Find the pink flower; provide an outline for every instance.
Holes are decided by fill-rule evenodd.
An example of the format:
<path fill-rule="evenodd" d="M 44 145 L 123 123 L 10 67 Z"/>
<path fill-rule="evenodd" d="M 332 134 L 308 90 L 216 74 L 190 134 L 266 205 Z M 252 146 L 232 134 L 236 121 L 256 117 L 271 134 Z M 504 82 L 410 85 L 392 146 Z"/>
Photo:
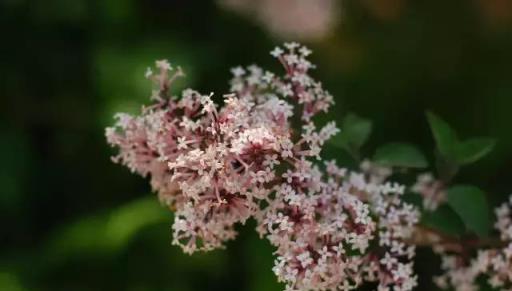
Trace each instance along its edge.
<path fill-rule="evenodd" d="M 152 187 L 162 201 L 176 213 L 173 225 L 173 244 L 179 245 L 187 253 L 223 248 L 225 242 L 236 237 L 235 225 L 253 217 L 258 223 L 257 229 L 260 235 L 267 238 L 276 249 L 276 263 L 273 269 L 280 281 L 286 283 L 288 290 L 329 290 L 353 288 L 361 285 L 363 281 L 379 281 L 381 291 L 393 287 L 397 290 L 410 290 L 417 284 L 410 260 L 415 250 L 403 244 L 410 236 L 418 215 L 415 208 L 401 201 L 404 186 L 385 182 L 390 172 L 382 170 L 365 173 L 349 172 L 332 162 L 327 163 L 325 170 L 314 163 L 321 158 L 321 151 L 326 141 L 339 132 L 332 121 L 319 128 L 313 121 L 314 116 L 329 109 L 334 98 L 308 74 L 313 65 L 305 58 L 312 52 L 296 43 L 287 43 L 285 49 L 277 47 L 272 53 L 282 64 L 285 70 L 283 77 L 253 65 L 246 68 L 238 67 L 232 70 L 231 91 L 224 96 L 224 106 L 213 103 L 212 94 L 205 95 L 190 89 L 184 90 L 180 98 L 170 95 L 170 89 L 175 79 L 183 74 L 179 68 L 175 72 L 166 60 L 156 62 L 158 74 L 149 69 L 146 75 L 155 85 L 153 104 L 143 109 L 140 115 L 118 114 L 115 126 L 106 129 L 107 141 L 119 150 L 113 160 L 126 166 L 132 171 L 150 178 Z M 378 245 L 379 251 L 373 249 L 371 245 Z"/>

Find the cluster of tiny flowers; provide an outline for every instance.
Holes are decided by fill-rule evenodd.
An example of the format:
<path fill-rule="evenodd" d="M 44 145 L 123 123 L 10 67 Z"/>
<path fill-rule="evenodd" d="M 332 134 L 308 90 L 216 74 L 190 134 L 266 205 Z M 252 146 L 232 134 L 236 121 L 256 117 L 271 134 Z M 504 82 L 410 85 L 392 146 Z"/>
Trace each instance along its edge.
<path fill-rule="evenodd" d="M 347 171 L 339 168 L 332 162 L 327 162 L 325 177 L 308 163 L 300 166 L 313 174 L 305 177 L 289 179 L 276 188 L 276 196 L 281 199 L 274 199 L 260 220 L 259 231 L 262 236 L 266 236 L 277 249 L 278 256 L 274 269 L 279 280 L 286 283 L 288 290 L 353 290 L 365 281 L 369 282 L 378 281 L 378 290 L 411 290 L 416 284 L 416 277 L 413 273 L 411 260 L 414 255 L 414 247 L 408 246 L 404 243 L 411 235 L 415 224 L 418 220 L 418 212 L 413 206 L 403 202 L 400 198 L 404 191 L 404 186 L 390 183 L 376 184 L 370 181 L 378 179 L 373 175 Z M 372 243 L 378 246 L 371 248 Z"/>
<path fill-rule="evenodd" d="M 431 173 L 423 173 L 418 176 L 416 183 L 412 187 L 412 191 L 421 195 L 423 203 L 423 207 L 425 210 L 432 211 L 436 210 L 440 205 L 446 201 L 446 196 L 445 187 L 443 182 L 436 179 L 434 177 Z"/>
<path fill-rule="evenodd" d="M 406 243 L 413 235 L 415 227 L 419 220 L 420 214 L 418 210 L 411 204 L 405 203 L 401 198 L 405 191 L 405 187 L 397 183 L 384 182 L 391 174 L 391 169 L 374 165 L 366 161 L 361 166 L 367 180 L 371 182 L 363 188 L 366 192 L 368 196 L 372 211 L 378 219 L 378 244 L 380 248 L 380 252 L 370 256 L 372 266 L 375 266 L 373 276 L 379 279 L 378 291 L 392 290 L 412 290 L 417 284 L 417 276 L 414 274 L 412 261 L 415 255 L 415 246 Z"/>
<path fill-rule="evenodd" d="M 512 194 L 508 203 L 505 203 L 495 210 L 497 221 L 494 227 L 500 232 L 500 237 L 503 242 L 502 246 L 488 249 L 479 250 L 475 258 L 468 260 L 461 255 L 447 254 L 442 248 L 436 250 L 443 255 L 443 260 L 442 267 L 444 271 L 443 275 L 434 278 L 435 283 L 441 288 L 445 289 L 452 288 L 458 291 L 467 291 L 480 290 L 476 281 L 480 277 L 486 278 L 489 285 L 500 290 L 512 290 Z"/>
<path fill-rule="evenodd" d="M 180 97 L 170 95 L 170 88 L 174 80 L 182 74 L 181 69 L 174 70 L 167 61 L 158 61 L 156 74 L 149 68 L 145 76 L 154 82 L 153 104 L 143 108 L 141 115 L 118 114 L 115 126 L 106 129 L 107 141 L 120 151 L 113 159 L 139 174 L 150 177 L 152 187 L 162 201 L 176 213 L 173 225 L 173 243 L 182 247 L 186 253 L 222 248 L 225 242 L 237 236 L 233 226 L 250 218 L 256 219 L 258 232 L 276 247 L 275 273 L 288 290 L 347 290 L 356 288 L 366 281 L 378 282 L 379 290 L 410 290 L 417 284 L 412 269 L 413 248 L 405 244 L 418 220 L 418 210 L 400 199 L 405 187 L 386 181 L 392 171 L 366 162 L 361 165 L 362 172 L 351 172 L 331 162 L 321 163 L 320 153 L 326 141 L 339 131 L 332 121 L 321 127 L 313 122 L 313 117 L 321 112 L 327 112 L 334 99 L 308 72 L 314 67 L 307 59 L 310 50 L 296 43 L 287 43 L 283 48 L 277 47 L 271 53 L 283 66 L 285 71 L 282 77 L 256 66 L 234 68 L 229 93 L 223 96 L 223 106 L 215 105 L 212 94 L 205 95 L 190 89 L 184 90 Z"/>

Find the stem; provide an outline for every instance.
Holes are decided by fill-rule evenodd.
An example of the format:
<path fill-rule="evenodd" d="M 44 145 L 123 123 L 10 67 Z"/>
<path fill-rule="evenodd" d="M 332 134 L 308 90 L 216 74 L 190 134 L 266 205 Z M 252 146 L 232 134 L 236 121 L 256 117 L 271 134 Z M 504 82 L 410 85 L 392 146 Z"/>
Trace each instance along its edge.
<path fill-rule="evenodd" d="M 465 239 L 461 237 L 446 234 L 427 226 L 421 225 L 417 225 L 412 238 L 405 242 L 418 246 L 442 246 L 444 250 L 450 251 L 463 254 L 467 254 L 469 251 L 484 248 L 498 248 L 505 247 L 508 243 L 497 238 L 477 238 Z"/>
<path fill-rule="evenodd" d="M 450 184 L 450 183 L 457 174 L 459 170 L 459 166 L 453 161 L 445 157 L 440 153 L 436 150 L 435 154 L 436 158 L 436 165 L 438 174 L 442 182 L 446 185 Z"/>
<path fill-rule="evenodd" d="M 355 160 L 358 165 L 360 165 L 362 161 L 360 153 L 358 148 L 354 146 L 350 146 L 348 151 L 347 151 L 354 160 Z"/>

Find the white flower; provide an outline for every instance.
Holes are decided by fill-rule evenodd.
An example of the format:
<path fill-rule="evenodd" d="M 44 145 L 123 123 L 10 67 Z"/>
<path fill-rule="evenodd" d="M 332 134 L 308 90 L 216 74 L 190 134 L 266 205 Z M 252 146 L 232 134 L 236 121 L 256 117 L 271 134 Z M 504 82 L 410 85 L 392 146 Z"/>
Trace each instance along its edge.
<path fill-rule="evenodd" d="M 206 95 L 202 96 L 201 97 L 200 101 L 203 106 L 202 113 L 211 113 L 215 111 L 215 105 L 211 99 L 211 97 L 213 94 L 209 95 L 210 96 Z"/>
<path fill-rule="evenodd" d="M 245 74 L 245 70 L 240 66 L 238 66 L 232 69 L 231 70 L 232 74 L 236 77 L 240 77 L 244 75 Z"/>
<path fill-rule="evenodd" d="M 155 63 L 157 68 L 162 69 L 160 70 L 168 71 L 172 70 L 171 64 L 166 60 L 164 58 L 163 60 L 159 60 Z"/>
<path fill-rule="evenodd" d="M 153 74 L 153 70 L 152 72 L 151 68 L 148 67 L 146 70 L 145 75 L 146 78 L 150 78 Z"/>
<path fill-rule="evenodd" d="M 311 50 L 304 46 L 300 48 L 299 51 L 302 56 L 305 57 L 309 56 L 312 52 Z"/>
<path fill-rule="evenodd" d="M 277 58 L 281 56 L 284 52 L 280 47 L 275 47 L 270 53 L 272 56 Z"/>
<path fill-rule="evenodd" d="M 287 49 L 292 50 L 293 50 L 298 47 L 301 46 L 296 42 L 287 42 L 289 43 L 285 43 L 284 45 Z"/>
<path fill-rule="evenodd" d="M 266 83 L 271 83 L 273 80 L 275 76 L 272 72 L 267 71 L 267 73 L 266 71 L 262 78 Z"/>
<path fill-rule="evenodd" d="M 177 141 L 178 141 L 177 149 L 179 150 L 183 150 L 188 148 L 188 142 L 186 141 L 186 137 L 178 137 Z"/>

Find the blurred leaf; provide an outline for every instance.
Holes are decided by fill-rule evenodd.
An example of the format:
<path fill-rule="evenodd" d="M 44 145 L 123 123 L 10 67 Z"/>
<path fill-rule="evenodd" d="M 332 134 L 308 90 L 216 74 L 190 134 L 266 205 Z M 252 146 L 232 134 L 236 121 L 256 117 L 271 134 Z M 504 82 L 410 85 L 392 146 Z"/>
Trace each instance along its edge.
<path fill-rule="evenodd" d="M 26 181 L 31 164 L 32 153 L 26 136 L 20 132 L 15 132 L 1 128 L 2 134 L 0 137 L 0 159 L 2 162 L 2 167 L 0 170 L 0 184 L 2 187 L 0 198 L 0 211 L 5 215 L 20 214 L 23 207 L 23 203 L 26 198 L 25 190 L 27 186 Z"/>
<path fill-rule="evenodd" d="M 454 151 L 456 162 L 460 165 L 472 163 L 480 159 L 492 151 L 496 143 L 495 139 L 489 138 L 479 137 L 481 138 L 473 138 L 460 143 L 455 147 Z"/>
<path fill-rule="evenodd" d="M 152 195 L 149 197 L 134 201 L 120 207 L 111 213 L 105 226 L 105 239 L 109 241 L 109 245 L 114 248 L 119 248 L 126 244 L 139 230 L 148 225 L 168 221 L 170 216 L 166 209 L 160 205 L 157 198 Z"/>
<path fill-rule="evenodd" d="M 126 21 L 135 16 L 137 11 L 136 6 L 136 2 L 132 1 L 112 0 L 110 1 L 104 1 L 98 2 L 99 7 L 99 11 L 101 11 L 103 15 L 102 15 L 107 21 L 112 22 L 119 22 Z"/>
<path fill-rule="evenodd" d="M 341 132 L 332 140 L 335 144 L 342 147 L 352 154 L 358 153 L 360 147 L 367 141 L 371 133 L 372 129 L 372 122 L 368 119 L 363 118 L 352 113 L 349 113 L 343 120 L 341 126 Z"/>
<path fill-rule="evenodd" d="M 129 243 L 138 231 L 149 225 L 162 222 L 169 220 L 169 212 L 159 205 L 158 201 L 154 196 L 149 197 L 130 202 L 115 209 L 107 214 L 101 215 L 95 215 L 84 218 L 68 226 L 56 234 L 50 241 L 47 247 L 47 255 L 55 259 L 67 257 L 71 255 L 110 252 L 115 252 L 120 250 Z"/>
<path fill-rule="evenodd" d="M 22 285 L 18 277 L 14 274 L 6 272 L 0 272 L 0 290 L 11 291 L 19 291 L 26 290 Z"/>
<path fill-rule="evenodd" d="M 467 228 L 480 236 L 485 236 L 489 233 L 490 225 L 488 204 L 484 192 L 475 186 L 463 185 L 458 185 L 452 187 L 447 190 L 448 203 L 462 219 Z"/>
<path fill-rule="evenodd" d="M 428 163 L 423 153 L 417 148 L 414 145 L 402 143 L 389 143 L 378 148 L 375 153 L 373 160 L 377 163 L 385 166 L 396 167 L 424 168 L 428 166 Z"/>
<path fill-rule="evenodd" d="M 272 290 L 281 290 L 285 289 L 282 283 L 278 282 L 270 266 L 272 266 L 274 261 L 274 257 L 273 255 L 274 249 L 267 241 L 259 239 L 255 233 L 251 232 L 250 237 L 245 245 L 248 262 L 248 267 L 250 271 L 249 286 L 249 291 Z M 269 266 L 266 268 L 262 269 L 262 266 Z"/>
<path fill-rule="evenodd" d="M 450 126 L 449 124 L 436 115 L 430 112 L 427 112 L 427 116 L 437 147 L 443 158 L 456 164 L 459 166 L 475 162 L 483 157 L 492 151 L 496 142 L 494 139 L 484 137 L 472 138 L 465 141 L 459 141 L 455 132 Z"/>
<path fill-rule="evenodd" d="M 427 112 L 426 115 L 439 152 L 446 158 L 451 158 L 454 148 L 458 142 L 456 134 L 449 124 L 435 114 L 431 112 Z"/>
<path fill-rule="evenodd" d="M 434 211 L 427 211 L 423 212 L 422 217 L 422 224 L 440 231 L 443 233 L 453 235 L 462 235 L 465 231 L 465 227 L 464 223 L 458 215 L 448 205 L 442 205 Z"/>

